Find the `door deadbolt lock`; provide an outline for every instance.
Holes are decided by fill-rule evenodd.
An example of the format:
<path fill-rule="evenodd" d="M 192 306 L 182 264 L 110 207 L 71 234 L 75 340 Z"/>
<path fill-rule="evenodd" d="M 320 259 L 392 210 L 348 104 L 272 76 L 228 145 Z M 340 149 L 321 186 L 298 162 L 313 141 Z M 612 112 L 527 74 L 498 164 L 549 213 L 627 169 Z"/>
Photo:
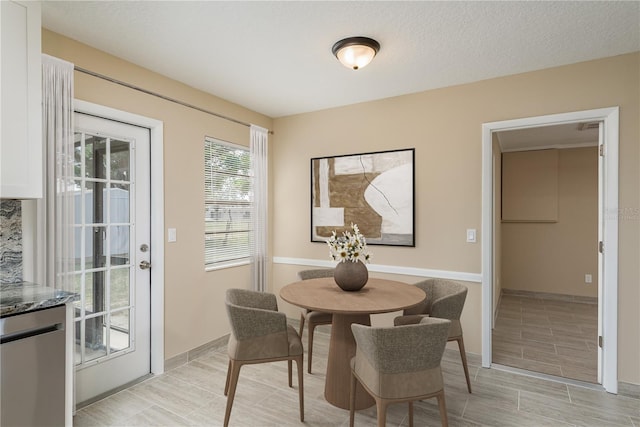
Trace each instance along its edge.
<path fill-rule="evenodd" d="M 149 250 L 149 246 L 146 244 L 142 244 L 140 247 L 140 251 L 144 253 L 145 253 Z"/>
<path fill-rule="evenodd" d="M 140 262 L 139 266 L 142 270 L 146 270 L 151 268 L 151 263 L 148 261 L 144 260 Z"/>

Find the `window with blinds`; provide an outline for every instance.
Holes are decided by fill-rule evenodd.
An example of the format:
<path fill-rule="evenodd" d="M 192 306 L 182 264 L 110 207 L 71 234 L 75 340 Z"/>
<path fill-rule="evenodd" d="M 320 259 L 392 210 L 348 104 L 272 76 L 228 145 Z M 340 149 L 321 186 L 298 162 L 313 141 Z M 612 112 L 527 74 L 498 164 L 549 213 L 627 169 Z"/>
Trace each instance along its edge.
<path fill-rule="evenodd" d="M 205 168 L 205 267 L 225 266 L 247 261 L 250 254 L 250 248 L 252 188 L 252 178 L 249 148 L 227 142 L 206 137 L 204 150 Z"/>

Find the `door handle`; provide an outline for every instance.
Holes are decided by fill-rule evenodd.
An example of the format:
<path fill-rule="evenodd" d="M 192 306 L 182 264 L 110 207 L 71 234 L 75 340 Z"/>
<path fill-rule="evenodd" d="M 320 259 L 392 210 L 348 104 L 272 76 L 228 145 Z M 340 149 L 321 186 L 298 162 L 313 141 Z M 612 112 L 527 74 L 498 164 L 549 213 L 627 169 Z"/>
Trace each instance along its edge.
<path fill-rule="evenodd" d="M 146 270 L 151 268 L 151 263 L 148 261 L 144 260 L 140 262 L 139 266 L 142 270 Z"/>

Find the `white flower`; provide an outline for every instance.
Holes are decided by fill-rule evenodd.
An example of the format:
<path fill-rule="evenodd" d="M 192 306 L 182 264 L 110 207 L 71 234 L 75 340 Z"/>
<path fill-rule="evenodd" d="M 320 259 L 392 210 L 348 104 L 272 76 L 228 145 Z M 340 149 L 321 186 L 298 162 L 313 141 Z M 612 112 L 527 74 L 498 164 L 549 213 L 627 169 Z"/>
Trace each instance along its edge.
<path fill-rule="evenodd" d="M 334 230 L 331 237 L 326 241 L 329 247 L 330 257 L 333 260 L 344 262 L 348 261 L 355 262 L 359 260 L 363 262 L 368 263 L 370 259 L 370 254 L 367 250 L 366 241 L 365 237 L 361 234 L 357 225 L 352 223 L 351 226 L 353 233 L 349 231 L 344 231 L 341 236 L 337 236 L 336 231 Z"/>

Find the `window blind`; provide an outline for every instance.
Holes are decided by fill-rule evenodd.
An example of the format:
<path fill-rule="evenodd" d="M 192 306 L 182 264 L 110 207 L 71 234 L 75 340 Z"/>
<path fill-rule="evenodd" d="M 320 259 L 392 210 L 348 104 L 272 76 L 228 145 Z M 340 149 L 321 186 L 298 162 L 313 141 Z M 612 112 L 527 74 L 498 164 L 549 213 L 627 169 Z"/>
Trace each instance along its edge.
<path fill-rule="evenodd" d="M 206 137 L 204 146 L 205 194 L 205 266 L 211 266 L 222 265 L 248 259 L 250 255 L 251 215 L 252 195 L 252 179 L 250 154 L 248 148 L 227 142 Z"/>

